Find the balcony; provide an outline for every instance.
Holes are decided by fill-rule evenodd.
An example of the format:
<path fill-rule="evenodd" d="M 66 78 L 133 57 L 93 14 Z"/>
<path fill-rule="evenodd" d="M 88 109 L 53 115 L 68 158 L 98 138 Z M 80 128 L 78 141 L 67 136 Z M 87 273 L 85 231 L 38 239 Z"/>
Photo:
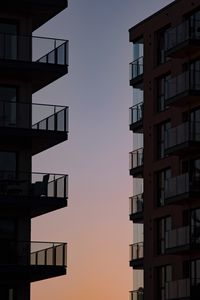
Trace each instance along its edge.
<path fill-rule="evenodd" d="M 175 254 L 179 253 L 180 254 L 184 254 L 189 251 L 190 253 L 192 249 L 193 250 L 198 249 L 200 248 L 200 229 L 199 227 L 189 226 L 185 226 L 177 229 L 171 230 L 166 232 L 165 237 L 165 249 L 166 253 L 171 254 Z"/>
<path fill-rule="evenodd" d="M 131 220 L 135 223 L 143 223 L 143 219 L 144 203 L 144 197 L 143 193 L 142 193 L 129 198 L 130 204 L 130 220 Z"/>
<path fill-rule="evenodd" d="M 135 291 L 130 291 L 130 300 L 144 300 L 144 290 L 145 289 L 141 288 Z"/>
<path fill-rule="evenodd" d="M 200 142 L 200 122 L 185 122 L 176 127 L 168 129 L 165 134 L 165 150 L 166 154 L 179 155 L 181 155 L 197 151 L 198 152 L 199 152 Z"/>
<path fill-rule="evenodd" d="M 165 40 L 165 46 L 166 44 L 165 50 L 166 56 L 171 57 L 177 58 L 181 58 L 188 57 L 195 54 L 199 52 L 200 40 L 200 23 L 199 19 L 194 21 L 191 27 L 190 20 L 185 20 L 187 21 L 183 22 L 177 26 L 170 29 L 166 31 Z"/>
<path fill-rule="evenodd" d="M 0 206 L 5 210 L 11 210 L 13 206 L 17 210 L 29 210 L 31 217 L 36 217 L 41 215 L 67 206 L 68 192 L 68 176 L 66 175 L 55 174 L 33 173 L 1 171 L 0 174 Z"/>
<path fill-rule="evenodd" d="M 60 1 L 52 0 L 22 0 L 18 1 L 14 0 L 11 0 L 7 1 L 3 1 L 1 4 L 1 11 L 5 13 L 10 12 L 16 13 L 16 12 L 21 14 L 22 15 L 29 15 L 32 20 L 33 31 L 37 29 L 37 28 L 41 26 L 56 15 L 66 8 L 68 4 L 68 0 L 58 0 Z"/>
<path fill-rule="evenodd" d="M 134 177 L 139 178 L 143 177 L 143 170 L 144 152 L 144 148 L 140 148 L 138 149 L 133 151 L 129 153 L 129 163 L 130 175 L 132 175 Z"/>
<path fill-rule="evenodd" d="M 65 243 L 34 242 L 26 242 L 22 241 L 18 242 L 11 240 L 1 240 L 0 259 L 0 276 L 1 282 L 5 281 L 9 279 L 9 281 L 24 280 L 31 282 L 50 278 L 60 276 L 66 274 L 67 260 L 67 244 Z"/>
<path fill-rule="evenodd" d="M 68 107 L 63 106 L 39 104 L 34 103 L 12 102 L 6 102 L 0 101 L 0 137 L 2 142 L 7 145 L 23 145 L 31 149 L 31 154 L 34 155 L 52 147 L 58 144 L 67 140 L 68 136 Z"/>
<path fill-rule="evenodd" d="M 28 81 L 32 83 L 32 92 L 35 92 L 56 80 L 64 75 L 68 73 L 68 41 L 64 40 L 40 37 L 32 36 L 13 35 L 0 33 L 0 66 L 1 70 L 0 80 L 16 81 L 16 78 L 23 81 Z"/>
<path fill-rule="evenodd" d="M 192 70 L 194 71 L 187 71 L 181 74 L 166 81 L 166 85 L 165 104 L 168 106 L 172 105 L 177 106 L 185 106 L 189 104 L 194 104 L 199 101 L 200 91 L 200 71 Z"/>
<path fill-rule="evenodd" d="M 176 299 L 183 300 L 197 300 L 199 299 L 200 289 L 199 282 L 200 284 L 200 279 L 198 278 L 186 278 L 182 279 L 174 281 L 166 282 L 165 289 L 166 300 L 178 300 Z"/>
<path fill-rule="evenodd" d="M 140 243 L 131 244 L 130 247 L 130 266 L 134 268 L 135 269 L 143 269 L 144 267 L 144 243 L 142 242 L 138 242 Z"/>
<path fill-rule="evenodd" d="M 129 108 L 129 124 L 130 130 L 134 132 L 135 133 L 143 133 L 143 102 L 140 103 Z"/>
<path fill-rule="evenodd" d="M 175 177 L 169 178 L 165 183 L 165 203 L 168 204 L 181 204 L 185 202 L 186 200 L 190 199 L 191 202 L 193 198 L 197 198 L 199 197 L 200 187 L 200 180 L 198 176 L 189 176 L 189 173 L 185 173 Z"/>
<path fill-rule="evenodd" d="M 129 67 L 130 75 L 130 85 L 134 87 L 135 88 L 143 89 L 143 81 L 144 57 L 142 56 L 130 63 Z"/>

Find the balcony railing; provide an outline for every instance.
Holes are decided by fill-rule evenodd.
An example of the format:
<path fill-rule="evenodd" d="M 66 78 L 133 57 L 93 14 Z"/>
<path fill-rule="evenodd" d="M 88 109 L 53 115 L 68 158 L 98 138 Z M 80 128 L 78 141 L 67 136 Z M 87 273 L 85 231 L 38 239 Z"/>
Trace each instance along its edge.
<path fill-rule="evenodd" d="M 131 169 L 143 166 L 144 156 L 144 148 L 140 148 L 138 149 L 133 151 L 129 153 L 129 168 Z"/>
<path fill-rule="evenodd" d="M 177 26 L 169 29 L 166 31 L 165 38 L 165 51 L 167 51 L 179 46 L 181 44 L 191 39 L 196 40 L 200 40 L 200 34 L 199 30 L 200 26 L 200 21 L 198 20 L 196 20 L 194 21 L 191 27 L 190 20 L 185 20 L 187 21 L 183 22 Z"/>
<path fill-rule="evenodd" d="M 63 198 L 68 198 L 68 176 L 59 174 L 30 173 L 20 172 L 4 171 L 0 171 L 0 196 L 4 196 L 38 197 Z"/>
<path fill-rule="evenodd" d="M 143 212 L 144 205 L 144 201 L 143 194 L 139 194 L 129 198 L 130 204 L 130 214 L 140 213 Z"/>
<path fill-rule="evenodd" d="M 188 299 L 189 296 L 190 298 L 191 292 L 191 280 L 188 278 L 184 278 L 186 279 L 182 279 L 175 281 L 166 282 L 165 286 L 165 290 L 166 300 L 175 299 Z"/>
<path fill-rule="evenodd" d="M 43 266 L 60 266 L 67 267 L 67 243 L 37 242 L 29 242 L 19 241 L 5 240 L 1 240 L 1 246 L 0 265 L 8 265 L 10 264 L 15 265 L 20 265 Z"/>
<path fill-rule="evenodd" d="M 144 257 L 144 243 L 142 242 L 138 242 L 140 243 L 131 244 L 130 247 L 130 258 L 131 262 L 133 260 L 143 259 Z"/>
<path fill-rule="evenodd" d="M 30 62 L 34 62 L 46 64 L 63 65 L 68 65 L 68 41 L 64 40 L 32 36 L 12 35 L 10 34 L 0 33 L 0 59 L 7 60 L 14 60 Z"/>
<path fill-rule="evenodd" d="M 144 298 L 144 290 L 141 288 L 135 291 L 130 291 L 130 300 L 143 300 Z"/>
<path fill-rule="evenodd" d="M 200 91 L 200 71 L 196 70 L 192 70 L 194 71 L 187 71 L 181 74 L 166 81 L 166 86 L 165 99 L 167 100 L 174 97 L 179 95 L 185 92 L 193 91 L 194 92 Z"/>
<path fill-rule="evenodd" d="M 130 63 L 130 80 L 134 79 L 143 74 L 144 68 L 144 57 L 142 56 Z"/>
<path fill-rule="evenodd" d="M 16 102 L 0 101 L 0 127 L 18 128 L 36 130 L 48 130 L 53 131 L 68 132 L 68 107 L 64 106 L 52 105 L 40 104 L 32 103 Z"/>
<path fill-rule="evenodd" d="M 189 176 L 189 173 L 185 173 L 175 177 L 173 177 L 166 180 L 165 185 L 165 199 L 178 196 L 191 192 L 199 192 L 200 190 L 200 178 L 197 176 Z"/>
<path fill-rule="evenodd" d="M 200 122 L 186 122 L 179 125 L 179 126 L 168 129 L 165 134 L 165 149 L 166 149 L 180 145 L 191 141 L 195 142 L 199 142 L 200 140 Z"/>
<path fill-rule="evenodd" d="M 143 104 L 144 106 L 143 102 L 142 102 L 138 104 L 133 106 L 130 108 L 129 109 L 129 123 L 130 125 L 138 122 L 142 120 L 143 118 Z"/>
<path fill-rule="evenodd" d="M 190 244 L 190 227 L 188 226 L 184 226 L 186 227 L 180 227 L 180 228 L 168 231 L 165 234 L 165 245 L 166 249 L 176 248 L 186 246 Z"/>
<path fill-rule="evenodd" d="M 188 226 L 190 225 L 182 227 L 172 230 L 166 232 L 165 237 L 165 243 L 166 249 L 177 248 L 179 247 L 190 246 L 200 245 L 200 227 L 196 226 Z"/>

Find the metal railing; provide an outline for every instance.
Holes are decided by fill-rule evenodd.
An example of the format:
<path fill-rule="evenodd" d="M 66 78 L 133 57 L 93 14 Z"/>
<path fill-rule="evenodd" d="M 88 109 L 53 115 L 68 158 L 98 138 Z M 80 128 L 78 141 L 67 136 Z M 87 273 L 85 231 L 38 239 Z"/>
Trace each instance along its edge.
<path fill-rule="evenodd" d="M 9 264 L 18 265 L 46 266 L 60 266 L 67 267 L 67 243 L 49 242 L 32 242 L 8 240 L 1 240 L 0 263 L 0 265 L 4 264 L 5 265 Z"/>
<path fill-rule="evenodd" d="M 130 214 L 134 214 L 136 213 L 143 212 L 144 206 L 144 202 L 143 193 L 136 195 L 129 198 L 130 208 Z"/>
<path fill-rule="evenodd" d="M 138 242 L 140 243 L 131 244 L 130 247 L 130 260 L 135 260 L 144 258 L 144 243 L 142 242 Z"/>
<path fill-rule="evenodd" d="M 40 197 L 63 198 L 68 198 L 68 175 L 59 174 L 41 173 L 34 173 L 36 172 L 30 173 L 20 172 L 4 171 L 0 171 L 0 196 L 17 196 L 36 197 Z"/>
<path fill-rule="evenodd" d="M 140 57 L 129 64 L 130 78 L 130 80 L 134 79 L 143 74 L 144 70 L 144 57 L 142 56 Z"/>
<path fill-rule="evenodd" d="M 200 122 L 186 122 L 179 125 L 179 126 L 168 129 L 165 133 L 165 149 L 166 149 L 185 143 L 191 141 L 200 141 Z"/>
<path fill-rule="evenodd" d="M 188 278 L 184 278 L 186 279 L 182 279 L 175 281 L 170 281 L 165 283 L 165 292 L 166 300 L 175 299 L 184 299 L 188 297 L 190 297 L 191 285 L 191 280 Z"/>
<path fill-rule="evenodd" d="M 47 64 L 64 65 L 68 65 L 68 41 L 66 40 L 57 39 L 42 37 L 31 36 L 19 35 L 15 35 L 4 33 L 0 33 L 0 59 L 13 60 L 17 60 L 21 61 L 43 63 Z"/>
<path fill-rule="evenodd" d="M 176 47 L 180 44 L 190 39 L 195 39 L 199 40 L 200 38 L 200 30 L 199 32 L 200 24 L 200 20 L 196 20 L 191 26 L 190 21 L 191 20 L 186 20 L 177 26 L 172 28 L 168 29 L 165 34 L 165 51 L 167 51 Z"/>
<path fill-rule="evenodd" d="M 167 100 L 174 97 L 179 95 L 185 92 L 192 91 L 200 91 L 200 71 L 198 70 L 191 70 L 183 73 L 166 81 L 165 86 L 165 99 Z"/>
<path fill-rule="evenodd" d="M 140 103 L 135 105 L 129 108 L 129 124 L 133 124 L 142 120 L 143 118 L 143 107 L 144 103 L 142 102 Z"/>
<path fill-rule="evenodd" d="M 36 130 L 46 130 L 57 131 L 68 132 L 68 107 L 66 106 L 51 105 L 43 104 L 18 102 L 0 101 L 0 127 L 7 127 L 29 129 Z"/>
<path fill-rule="evenodd" d="M 129 168 L 131 169 L 136 168 L 142 166 L 143 166 L 144 156 L 144 148 L 140 148 L 138 149 L 133 151 L 129 153 Z"/>
<path fill-rule="evenodd" d="M 189 173 L 185 173 L 180 175 L 179 176 L 170 178 L 165 181 L 165 199 L 181 195 L 182 194 L 188 193 L 191 192 L 199 192 L 200 190 L 200 177 L 196 175 L 190 176 L 189 177 Z"/>
<path fill-rule="evenodd" d="M 135 291 L 130 291 L 130 300 L 143 300 L 144 298 L 144 290 L 141 288 Z"/>

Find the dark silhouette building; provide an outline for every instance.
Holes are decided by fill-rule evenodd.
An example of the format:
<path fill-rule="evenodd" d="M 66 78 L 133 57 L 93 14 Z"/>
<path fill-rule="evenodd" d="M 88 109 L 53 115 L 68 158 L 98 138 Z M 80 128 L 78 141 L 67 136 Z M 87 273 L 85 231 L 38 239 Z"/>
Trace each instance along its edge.
<path fill-rule="evenodd" d="M 32 95 L 36 92 L 64 75 L 68 73 L 68 41 L 42 37 L 32 36 L 32 32 L 63 10 L 67 7 L 67 0 L 10 0 L 1 2 L 0 7 L 0 300 L 30 300 L 30 283 L 36 281 L 50 278 L 66 274 L 66 243 L 40 242 L 31 241 L 31 219 L 67 206 L 68 190 L 67 175 L 57 174 L 35 173 L 32 169 L 32 156 L 37 154 L 68 139 L 68 107 L 38 103 L 32 103 Z"/>
<path fill-rule="evenodd" d="M 133 45 L 133 61 L 130 65 L 130 84 L 133 88 L 134 98 L 133 107 L 130 108 L 130 129 L 133 133 L 135 150 L 130 153 L 130 175 L 132 175 L 134 184 L 133 195 L 130 199 L 130 219 L 133 223 L 134 231 L 134 242 L 130 247 L 131 252 L 130 265 L 133 269 L 133 282 L 134 286 L 131 296 L 132 300 L 144 299 L 153 300 L 188 300 L 199 299 L 200 295 L 200 0 L 176 0 L 167 6 L 141 22 L 129 30 L 130 41 Z"/>

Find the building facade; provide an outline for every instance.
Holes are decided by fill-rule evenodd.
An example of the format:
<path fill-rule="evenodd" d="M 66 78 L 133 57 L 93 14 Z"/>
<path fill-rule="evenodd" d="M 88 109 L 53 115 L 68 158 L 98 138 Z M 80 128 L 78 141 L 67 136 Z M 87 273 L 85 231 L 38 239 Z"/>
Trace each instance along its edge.
<path fill-rule="evenodd" d="M 130 84 L 133 89 L 133 105 L 130 109 L 130 129 L 133 133 L 133 142 L 134 148 L 130 155 L 130 174 L 133 178 L 133 195 L 130 199 L 130 219 L 133 223 L 134 234 L 133 243 L 130 247 L 130 265 L 133 269 L 133 290 L 130 294 L 132 300 L 144 299 L 153 300 L 199 299 L 200 295 L 200 153 L 200 29 L 200 0 L 176 0 L 129 30 L 130 41 L 133 45 L 133 61 L 130 65 Z"/>
<path fill-rule="evenodd" d="M 32 95 L 44 87 L 68 73 L 68 41 L 35 36 L 31 33 L 67 7 L 67 0 L 21 0 L 17 1 L 9 0 L 0 3 L 0 133 L 0 273 L 0 299 L 5 300 L 30 300 L 30 286 L 31 282 L 50 278 L 66 274 L 66 243 L 42 242 L 31 241 L 31 219 L 67 206 L 68 192 L 67 174 L 36 173 L 32 168 L 32 156 L 67 140 L 68 136 L 68 107 L 38 103 L 32 103 Z"/>

